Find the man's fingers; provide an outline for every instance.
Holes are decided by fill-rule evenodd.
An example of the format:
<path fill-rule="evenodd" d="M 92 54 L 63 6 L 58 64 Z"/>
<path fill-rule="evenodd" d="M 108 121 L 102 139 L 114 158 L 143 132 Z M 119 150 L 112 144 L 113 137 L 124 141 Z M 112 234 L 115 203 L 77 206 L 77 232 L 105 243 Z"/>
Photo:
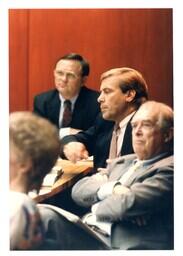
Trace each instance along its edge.
<path fill-rule="evenodd" d="M 84 150 L 83 154 L 83 158 L 86 159 L 89 157 L 88 151 Z"/>
<path fill-rule="evenodd" d="M 88 152 L 83 144 L 78 142 L 72 142 L 68 143 L 68 144 L 64 146 L 64 153 L 68 160 L 72 161 L 74 163 L 83 159 L 87 159 L 88 157 Z"/>
<path fill-rule="evenodd" d="M 98 172 L 105 171 L 106 171 L 106 168 L 98 168 L 97 170 Z"/>
<path fill-rule="evenodd" d="M 108 164 L 109 164 L 114 160 L 112 159 L 107 159 L 106 162 Z"/>

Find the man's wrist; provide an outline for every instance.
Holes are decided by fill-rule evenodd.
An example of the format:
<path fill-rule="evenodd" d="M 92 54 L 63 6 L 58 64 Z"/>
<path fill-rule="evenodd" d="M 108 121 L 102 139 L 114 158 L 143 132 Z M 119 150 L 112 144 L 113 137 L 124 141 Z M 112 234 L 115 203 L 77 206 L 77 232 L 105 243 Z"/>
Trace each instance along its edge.
<path fill-rule="evenodd" d="M 113 188 L 113 194 L 122 194 L 120 195 L 128 193 L 130 190 L 129 188 L 124 186 L 119 182 L 117 182 Z"/>
<path fill-rule="evenodd" d="M 61 139 L 66 136 L 70 134 L 70 127 L 65 127 L 67 128 L 60 128 L 59 133 L 59 135 L 60 139 Z"/>
<path fill-rule="evenodd" d="M 100 188 L 97 193 L 98 198 L 101 200 L 105 199 L 106 197 L 113 194 L 114 185 L 116 184 L 116 181 L 112 182 L 110 182 L 103 184 Z"/>

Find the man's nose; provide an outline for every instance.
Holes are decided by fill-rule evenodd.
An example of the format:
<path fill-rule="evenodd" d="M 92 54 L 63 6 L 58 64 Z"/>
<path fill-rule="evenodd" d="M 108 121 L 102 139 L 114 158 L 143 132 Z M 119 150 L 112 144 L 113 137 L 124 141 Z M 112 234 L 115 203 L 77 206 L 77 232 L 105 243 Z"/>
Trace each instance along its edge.
<path fill-rule="evenodd" d="M 103 98 L 102 93 L 101 93 L 98 98 L 97 100 L 100 104 L 103 100 Z"/>
<path fill-rule="evenodd" d="M 135 134 L 137 135 L 141 135 L 142 133 L 142 129 L 141 128 L 143 127 L 139 126 L 136 128 Z"/>
<path fill-rule="evenodd" d="M 141 130 L 142 126 L 140 124 L 138 125 L 134 128 L 134 133 L 137 135 L 142 134 L 142 128 Z"/>
<path fill-rule="evenodd" d="M 61 79 L 62 81 L 66 82 L 68 78 L 67 75 L 68 74 L 62 74 Z"/>

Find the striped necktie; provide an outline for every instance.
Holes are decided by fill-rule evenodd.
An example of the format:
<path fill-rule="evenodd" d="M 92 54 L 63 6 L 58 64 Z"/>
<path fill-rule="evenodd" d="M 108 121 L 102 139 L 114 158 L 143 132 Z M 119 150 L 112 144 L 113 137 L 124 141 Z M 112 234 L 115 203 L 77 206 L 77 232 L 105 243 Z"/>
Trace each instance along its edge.
<path fill-rule="evenodd" d="M 64 103 L 64 109 L 62 123 L 62 127 L 68 127 L 70 125 L 72 118 L 71 103 L 71 101 L 69 100 L 65 100 Z"/>
<path fill-rule="evenodd" d="M 117 143 L 120 132 L 120 128 L 117 124 L 116 126 L 115 124 L 113 132 L 110 146 L 109 159 L 113 159 L 117 157 L 118 157 L 117 152 Z"/>

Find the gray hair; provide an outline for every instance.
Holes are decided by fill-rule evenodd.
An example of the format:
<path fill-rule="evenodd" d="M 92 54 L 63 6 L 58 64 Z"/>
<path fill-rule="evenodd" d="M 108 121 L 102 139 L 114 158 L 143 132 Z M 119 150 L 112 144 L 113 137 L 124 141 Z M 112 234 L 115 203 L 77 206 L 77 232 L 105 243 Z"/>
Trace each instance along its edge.
<path fill-rule="evenodd" d="M 51 169 L 55 163 L 59 155 L 59 150 L 60 146 L 58 132 L 57 128 L 49 122 L 49 121 L 30 112 L 23 111 L 21 112 L 15 112 L 10 114 L 9 123 L 10 143 L 13 143 L 17 159 L 20 163 L 26 163 L 26 161 L 30 160 L 32 165 L 31 169 L 28 174 L 29 176 L 27 182 L 29 185 L 31 187 L 39 189 L 42 183 L 44 177 Z"/>

